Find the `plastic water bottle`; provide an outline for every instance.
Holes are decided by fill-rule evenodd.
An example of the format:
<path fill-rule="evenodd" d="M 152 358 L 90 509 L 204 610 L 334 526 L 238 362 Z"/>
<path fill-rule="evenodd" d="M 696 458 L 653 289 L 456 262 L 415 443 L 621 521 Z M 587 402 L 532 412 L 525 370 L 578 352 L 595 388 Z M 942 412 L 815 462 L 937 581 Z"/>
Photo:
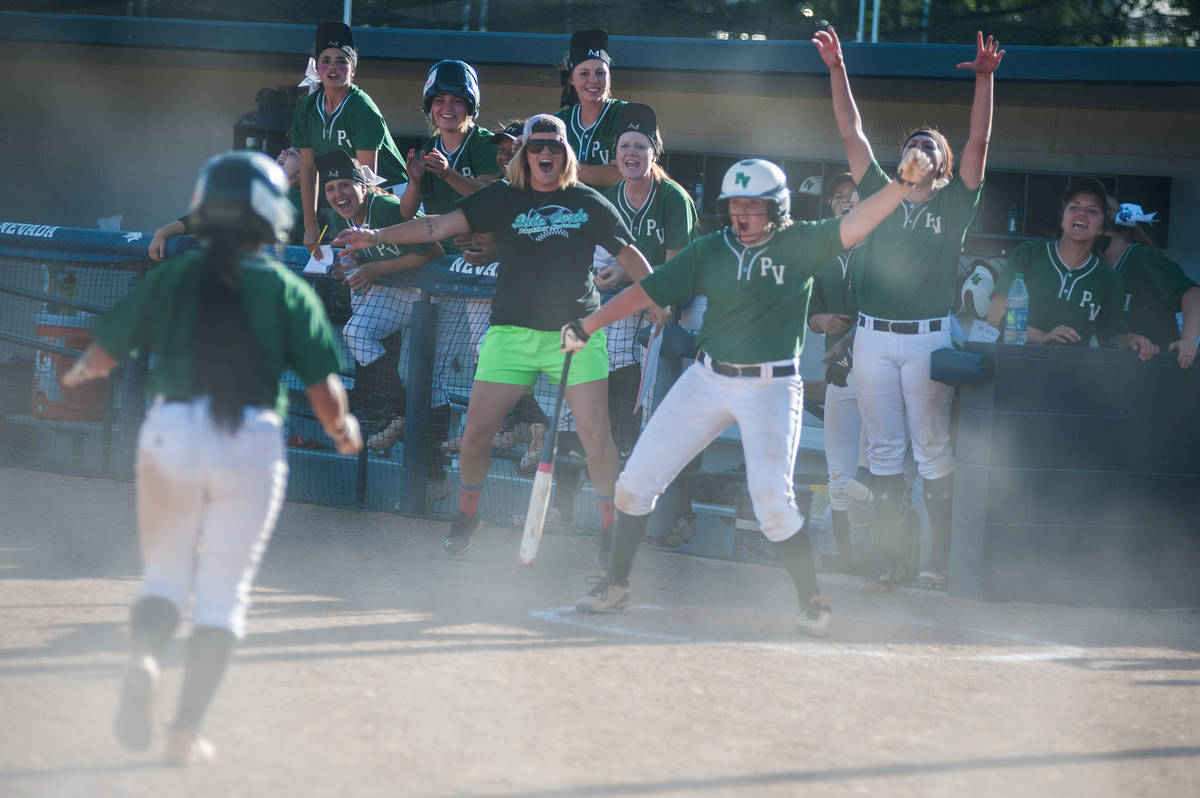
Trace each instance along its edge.
<path fill-rule="evenodd" d="M 1029 300 L 1028 291 L 1023 279 L 1023 273 L 1017 273 L 1007 296 L 1004 338 L 1004 343 L 1009 344 L 1022 345 L 1026 344 L 1026 334 Z"/>
<path fill-rule="evenodd" d="M 1018 204 L 1015 200 L 1010 206 L 1008 213 L 1008 223 L 1007 230 L 1008 234 L 1020 234 L 1022 229 L 1023 214 Z"/>

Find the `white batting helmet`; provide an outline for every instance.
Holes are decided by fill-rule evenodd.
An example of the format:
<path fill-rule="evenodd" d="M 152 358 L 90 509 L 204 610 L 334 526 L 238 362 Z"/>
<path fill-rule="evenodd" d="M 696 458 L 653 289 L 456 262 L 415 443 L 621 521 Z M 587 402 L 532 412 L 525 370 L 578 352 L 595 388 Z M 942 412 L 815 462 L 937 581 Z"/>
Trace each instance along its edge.
<path fill-rule="evenodd" d="M 964 312 L 976 318 L 986 319 L 989 311 L 991 296 L 994 290 L 995 280 L 995 274 L 988 264 L 981 261 L 975 261 L 970 272 L 964 280 L 960 289 L 960 303 Z"/>
<path fill-rule="evenodd" d="M 728 215 L 728 200 L 735 197 L 767 199 L 770 207 L 768 214 L 771 221 L 779 222 L 788 218 L 790 214 L 790 195 L 785 174 L 781 168 L 772 162 L 762 159 L 748 159 L 735 162 L 724 174 L 718 199 L 718 211 L 723 215 Z"/>

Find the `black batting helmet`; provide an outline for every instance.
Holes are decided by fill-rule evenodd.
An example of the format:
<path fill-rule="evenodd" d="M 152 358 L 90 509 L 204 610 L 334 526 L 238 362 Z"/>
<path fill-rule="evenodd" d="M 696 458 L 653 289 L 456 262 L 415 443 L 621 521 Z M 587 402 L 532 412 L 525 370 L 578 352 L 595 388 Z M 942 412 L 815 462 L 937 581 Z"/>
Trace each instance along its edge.
<path fill-rule="evenodd" d="M 466 102 L 468 115 L 474 117 L 478 115 L 481 97 L 478 78 L 473 66 L 458 60 L 444 60 L 437 63 L 429 70 L 423 92 L 423 109 L 427 115 L 430 111 L 434 95 L 447 94 L 462 98 Z"/>
<path fill-rule="evenodd" d="M 194 190 L 189 212 L 191 228 L 197 236 L 206 237 L 216 234 L 250 234 L 260 241 L 272 243 L 286 241 L 295 214 L 288 196 L 289 184 L 283 170 L 270 158 L 260 152 L 240 151 L 215 156 L 202 168 Z"/>

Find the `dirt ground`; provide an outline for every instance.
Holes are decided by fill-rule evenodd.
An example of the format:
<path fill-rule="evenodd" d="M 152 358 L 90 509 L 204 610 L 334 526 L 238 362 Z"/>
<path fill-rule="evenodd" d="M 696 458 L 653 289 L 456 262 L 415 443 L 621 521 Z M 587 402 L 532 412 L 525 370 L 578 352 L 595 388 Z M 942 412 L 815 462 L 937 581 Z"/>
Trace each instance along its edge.
<path fill-rule="evenodd" d="M 221 759 L 211 768 L 180 770 L 159 765 L 159 750 L 135 755 L 120 749 L 109 731 L 126 644 L 125 620 L 138 569 L 131 484 L 0 468 L 0 794 L 7 796 L 753 796 L 886 794 L 890 796 L 1183 796 L 1200 794 L 1200 614 L 1186 610 L 1101 610 L 1025 604 L 983 604 L 915 590 L 859 597 L 852 577 L 821 576 L 836 611 L 833 635 L 818 642 L 794 636 L 796 598 L 782 569 L 696 558 L 643 547 L 633 569 L 633 608 L 618 616 L 582 617 L 569 609 L 593 567 L 593 539 L 548 535 L 535 568 L 517 566 L 518 530 L 484 528 L 464 559 L 448 561 L 439 549 L 444 523 L 296 504 L 286 506 L 260 577 L 245 639 L 206 722 Z M 169 657 L 160 717 L 169 720 L 179 683 L 179 641 Z"/>

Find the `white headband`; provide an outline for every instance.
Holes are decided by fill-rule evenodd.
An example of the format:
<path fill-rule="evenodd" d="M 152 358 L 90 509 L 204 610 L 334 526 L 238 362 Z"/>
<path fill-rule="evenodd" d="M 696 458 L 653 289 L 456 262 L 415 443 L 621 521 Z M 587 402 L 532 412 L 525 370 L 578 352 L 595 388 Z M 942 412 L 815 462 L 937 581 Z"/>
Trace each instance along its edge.
<path fill-rule="evenodd" d="M 1135 227 L 1138 222 L 1144 222 L 1152 225 L 1157 221 L 1155 218 L 1156 212 L 1146 214 L 1143 210 L 1140 205 L 1129 203 L 1122 203 L 1115 216 L 1114 221 L 1116 224 L 1129 227 Z"/>

